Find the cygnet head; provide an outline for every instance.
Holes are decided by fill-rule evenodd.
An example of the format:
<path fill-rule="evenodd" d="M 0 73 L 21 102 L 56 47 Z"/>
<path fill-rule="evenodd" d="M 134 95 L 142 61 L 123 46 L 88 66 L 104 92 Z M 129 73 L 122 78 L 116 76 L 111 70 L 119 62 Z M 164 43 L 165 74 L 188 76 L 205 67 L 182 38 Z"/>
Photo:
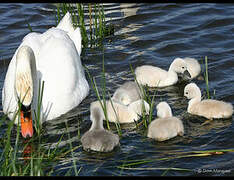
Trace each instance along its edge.
<path fill-rule="evenodd" d="M 160 118 L 172 117 L 173 116 L 172 113 L 171 109 L 168 103 L 164 101 L 162 102 L 161 102 L 156 106 L 157 112 L 157 116 Z"/>
<path fill-rule="evenodd" d="M 129 96 L 126 92 L 126 90 L 122 90 L 120 88 L 119 90 L 115 92 L 112 98 L 112 100 L 116 101 L 114 102 L 119 102 L 123 104 L 124 105 L 129 105 L 131 102 L 131 100 Z"/>
<path fill-rule="evenodd" d="M 172 70 L 177 73 L 181 73 L 187 75 L 185 76 L 191 77 L 191 76 L 187 69 L 187 65 L 184 59 L 180 58 L 176 58 L 171 64 L 169 70 L 169 71 Z"/>
<path fill-rule="evenodd" d="M 198 86 L 194 83 L 189 83 L 189 84 L 185 86 L 184 91 L 184 96 L 188 98 L 186 99 L 191 99 L 197 97 L 201 98 L 201 92 Z"/>

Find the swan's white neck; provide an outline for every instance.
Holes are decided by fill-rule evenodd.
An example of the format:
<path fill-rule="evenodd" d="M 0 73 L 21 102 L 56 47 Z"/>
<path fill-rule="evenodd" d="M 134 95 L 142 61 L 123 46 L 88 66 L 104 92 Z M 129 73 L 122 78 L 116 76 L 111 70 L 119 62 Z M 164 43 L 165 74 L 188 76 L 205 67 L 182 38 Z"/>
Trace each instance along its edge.
<path fill-rule="evenodd" d="M 15 84 L 15 88 L 16 94 L 20 101 L 23 105 L 28 106 L 31 104 L 33 97 L 33 92 L 34 86 L 33 81 L 36 75 L 35 59 L 34 54 L 32 50 L 29 46 L 21 46 L 18 50 L 16 57 L 16 65 Z"/>

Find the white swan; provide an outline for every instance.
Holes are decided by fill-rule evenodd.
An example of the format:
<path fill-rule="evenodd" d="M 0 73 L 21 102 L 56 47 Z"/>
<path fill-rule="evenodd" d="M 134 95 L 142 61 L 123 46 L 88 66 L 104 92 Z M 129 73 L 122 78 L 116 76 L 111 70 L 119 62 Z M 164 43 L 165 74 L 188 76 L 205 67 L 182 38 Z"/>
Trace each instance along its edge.
<path fill-rule="evenodd" d="M 125 105 L 129 105 L 131 103 L 137 100 L 141 99 L 142 95 L 141 91 L 136 82 L 131 81 L 127 81 L 119 87 L 117 88 L 112 97 L 112 100 L 118 102 L 119 102 Z"/>
<path fill-rule="evenodd" d="M 79 28 L 74 29 L 71 23 L 71 15 L 67 13 L 56 28 L 53 27 L 42 34 L 33 32 L 25 36 L 19 47 L 16 51 L 8 67 L 2 92 L 2 98 L 3 112 L 8 115 L 9 119 L 13 120 L 14 116 L 18 108 L 17 100 L 19 99 L 22 105 L 21 120 L 22 123 L 28 121 L 32 118 L 35 120 L 34 114 L 33 112 L 37 110 L 39 80 L 44 82 L 44 89 L 41 110 L 41 122 L 53 119 L 67 112 L 79 104 L 88 94 L 89 90 L 89 86 L 84 73 L 80 58 L 81 48 L 81 36 Z M 33 132 L 32 123 L 23 123 L 26 125 L 21 125 L 21 130 L 23 137 L 32 136 Z M 16 118 L 14 123 L 18 124 L 18 118 Z"/>
<path fill-rule="evenodd" d="M 201 67 L 198 61 L 194 58 L 187 57 L 182 59 L 186 60 L 185 61 L 187 65 L 187 69 L 190 75 L 191 75 L 190 79 L 192 79 L 196 77 L 200 74 L 201 70 Z"/>
<path fill-rule="evenodd" d="M 143 110 L 145 110 L 145 113 L 148 114 L 150 109 L 149 104 L 145 101 L 141 99 L 131 103 L 128 105 L 127 106 L 117 102 L 109 100 L 106 100 L 106 109 L 107 113 L 108 121 L 112 122 L 127 123 L 132 123 L 139 120 L 141 115 L 143 114 Z M 97 107 L 100 109 L 101 109 L 103 119 L 106 119 L 103 111 L 102 106 L 99 101 L 95 101 L 91 103 L 90 108 L 91 109 L 95 107 Z M 104 101 L 102 99 L 101 103 L 104 105 Z"/>
<path fill-rule="evenodd" d="M 154 139 L 158 141 L 164 141 L 172 138 L 178 135 L 183 136 L 184 132 L 184 127 L 182 121 L 178 118 L 173 116 L 171 110 L 170 106 L 165 102 L 160 102 L 157 106 L 157 114 L 158 118 L 157 118 L 150 123 L 148 128 L 147 137 Z"/>
<path fill-rule="evenodd" d="M 198 86 L 194 83 L 189 83 L 191 84 L 186 85 L 184 89 L 184 97 L 185 95 L 188 99 L 192 99 L 189 102 L 187 110 L 190 113 L 195 115 L 202 116 L 208 119 L 219 118 L 228 118 L 232 116 L 233 112 L 233 107 L 231 103 L 227 103 L 227 102 L 209 99 L 203 100 L 201 100 L 201 92 Z"/>
<path fill-rule="evenodd" d="M 181 58 L 176 58 L 171 64 L 168 71 L 161 69 L 161 68 L 149 65 L 144 65 L 136 68 L 135 71 L 136 79 L 139 84 L 143 85 L 147 85 L 150 87 L 164 87 L 176 84 L 178 80 L 178 76 L 177 73 L 183 73 L 188 75 L 189 77 L 190 75 L 187 69 L 187 65 L 185 61 Z"/>
<path fill-rule="evenodd" d="M 103 124 L 103 118 L 102 113 L 100 108 L 91 106 L 90 113 L 90 118 L 92 122 L 91 128 L 86 132 L 84 134 L 81 138 L 81 142 L 84 150 L 88 151 L 90 150 L 104 152 L 108 152 L 113 150 L 114 148 L 115 147 L 119 145 L 119 136 L 109 131 L 104 129 Z"/>

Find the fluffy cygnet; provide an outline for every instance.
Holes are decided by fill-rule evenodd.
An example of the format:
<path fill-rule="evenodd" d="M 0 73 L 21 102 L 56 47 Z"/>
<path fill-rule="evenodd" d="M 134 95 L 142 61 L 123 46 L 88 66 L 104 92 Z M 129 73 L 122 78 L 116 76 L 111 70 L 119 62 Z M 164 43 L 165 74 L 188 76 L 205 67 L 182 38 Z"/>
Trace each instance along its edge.
<path fill-rule="evenodd" d="M 91 106 L 90 112 L 91 112 L 90 116 L 92 123 L 91 128 L 86 132 L 84 134 L 81 138 L 81 142 L 84 150 L 88 151 L 93 150 L 93 151 L 106 152 L 112 151 L 114 148 L 115 147 L 119 145 L 119 136 L 109 131 L 104 129 L 103 124 L 103 117 L 100 108 Z"/>
<path fill-rule="evenodd" d="M 196 59 L 188 57 L 184 58 L 184 59 L 187 65 L 187 69 L 189 73 L 191 76 L 190 80 L 191 79 L 192 79 L 196 77 L 200 74 L 201 70 L 201 67 L 199 63 Z"/>
<path fill-rule="evenodd" d="M 232 104 L 223 101 L 213 100 L 211 99 L 201 100 L 201 92 L 198 86 L 194 83 L 189 83 L 191 84 L 186 85 L 184 89 L 184 97 L 185 95 L 188 99 L 192 99 L 189 102 L 187 110 L 190 113 L 195 115 L 202 116 L 208 119 L 219 118 L 228 118 L 232 116 L 233 112 L 233 108 Z"/>
<path fill-rule="evenodd" d="M 185 74 L 190 77 L 190 75 L 187 69 L 187 65 L 185 61 L 181 58 L 176 58 L 171 64 L 168 71 L 165 70 L 158 67 L 156 67 L 149 65 L 144 65 L 136 68 L 135 71 L 136 79 L 138 83 L 143 85 L 147 85 L 150 87 L 163 87 L 172 85 L 176 84 L 178 80 L 178 76 L 177 73 L 181 73 Z"/>
<path fill-rule="evenodd" d="M 141 99 L 141 91 L 136 82 L 130 81 L 128 81 L 126 82 L 118 88 L 116 90 L 112 97 L 112 100 L 119 102 L 125 105 L 129 105 L 131 103 L 140 99 Z"/>
<path fill-rule="evenodd" d="M 106 100 L 106 107 L 108 120 L 111 122 L 127 123 L 131 123 L 135 121 L 138 121 L 143 112 L 143 106 L 145 109 L 145 113 L 148 114 L 149 114 L 150 107 L 148 103 L 145 101 L 141 99 L 131 103 L 127 106 L 120 103 L 114 101 Z M 91 103 L 91 108 L 97 107 L 101 109 L 103 119 L 105 119 L 105 116 L 101 105 L 99 101 L 95 101 Z M 102 99 L 101 103 L 104 104 L 104 103 Z"/>
<path fill-rule="evenodd" d="M 157 108 L 157 114 L 158 118 L 153 121 L 149 124 L 147 137 L 152 138 L 158 141 L 164 141 L 172 138 L 178 135 L 183 136 L 184 132 L 184 127 L 182 121 L 176 117 L 173 116 L 171 110 L 170 106 L 165 102 L 161 102 L 157 105 L 156 110 Z"/>

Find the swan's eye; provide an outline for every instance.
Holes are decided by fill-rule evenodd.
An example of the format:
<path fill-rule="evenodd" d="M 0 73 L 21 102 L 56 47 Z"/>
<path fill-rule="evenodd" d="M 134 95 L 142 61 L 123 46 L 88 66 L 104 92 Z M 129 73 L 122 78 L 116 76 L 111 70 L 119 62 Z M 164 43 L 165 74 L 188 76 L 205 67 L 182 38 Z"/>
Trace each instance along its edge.
<path fill-rule="evenodd" d="M 188 92 L 185 92 L 186 95 L 188 95 Z"/>
<path fill-rule="evenodd" d="M 184 67 L 183 65 L 182 69 L 186 68 Z"/>

